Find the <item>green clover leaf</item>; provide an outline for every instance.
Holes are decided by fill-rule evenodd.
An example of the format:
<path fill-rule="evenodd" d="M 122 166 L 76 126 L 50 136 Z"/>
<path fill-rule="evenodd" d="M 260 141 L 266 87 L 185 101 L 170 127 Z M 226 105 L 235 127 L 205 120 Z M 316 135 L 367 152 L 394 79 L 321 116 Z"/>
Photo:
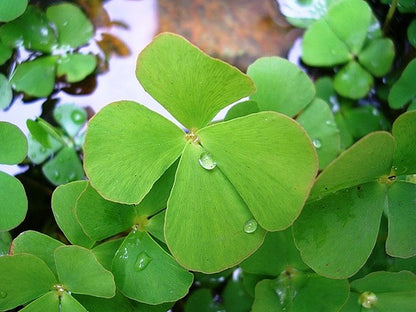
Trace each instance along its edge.
<path fill-rule="evenodd" d="M 205 272 L 216 272 L 235 265 L 240 262 L 260 246 L 263 240 L 264 230 L 281 230 L 291 225 L 303 206 L 316 172 L 316 154 L 310 140 L 302 128 L 289 117 L 275 112 L 264 112 L 209 125 L 213 117 L 225 106 L 252 93 L 255 89 L 252 80 L 233 67 L 208 56 L 181 37 L 173 34 L 161 34 L 139 55 L 136 72 L 139 81 L 149 93 L 170 111 L 188 130 L 184 131 L 166 119 L 137 103 L 126 101 L 116 102 L 105 107 L 90 120 L 85 141 L 85 170 L 92 186 L 100 195 L 109 200 L 126 204 L 138 204 L 143 200 L 155 182 L 179 158 L 175 181 L 167 203 L 164 238 L 173 256 L 188 269 Z M 262 181 L 270 187 L 262 187 L 257 181 Z"/>
<path fill-rule="evenodd" d="M 311 192 L 311 196 L 302 213 L 293 228 L 295 240 L 305 262 L 321 275 L 329 277 L 342 278 L 349 277 L 358 271 L 367 260 L 375 244 L 383 210 L 388 218 L 389 227 L 386 245 L 387 253 L 393 256 L 406 258 L 416 255 L 416 247 L 411 243 L 416 237 L 413 221 L 416 215 L 413 205 L 415 198 L 415 185 L 406 179 L 406 175 L 415 174 L 416 146 L 413 139 L 416 132 L 416 112 L 408 112 L 398 117 L 393 125 L 392 134 L 381 131 L 369 134 L 343 153 L 335 160 L 319 175 Z M 409 239 L 410 243 L 402 243 Z"/>

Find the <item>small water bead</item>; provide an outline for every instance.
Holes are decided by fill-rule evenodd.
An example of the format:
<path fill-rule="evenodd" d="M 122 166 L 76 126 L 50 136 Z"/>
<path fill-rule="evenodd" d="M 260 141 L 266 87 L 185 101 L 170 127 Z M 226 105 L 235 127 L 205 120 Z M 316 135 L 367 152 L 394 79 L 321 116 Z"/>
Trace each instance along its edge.
<path fill-rule="evenodd" d="M 138 256 L 136 261 L 135 270 L 137 271 L 141 271 L 145 269 L 153 259 L 145 252 L 141 252 Z"/>
<path fill-rule="evenodd" d="M 318 149 L 322 147 L 322 144 L 320 140 L 318 139 L 314 139 L 312 142 L 315 148 Z"/>
<path fill-rule="evenodd" d="M 8 293 L 4 291 L 0 291 L 0 299 L 2 299 L 6 298 L 8 294 L 6 294 Z"/>
<path fill-rule="evenodd" d="M 359 298 L 358 301 L 359 304 L 365 308 L 369 309 L 373 307 L 376 303 L 378 299 L 376 295 L 374 293 L 367 291 L 363 293 L 362 293 Z"/>
<path fill-rule="evenodd" d="M 80 124 L 84 123 L 86 118 L 84 114 L 81 113 L 83 112 L 77 111 L 73 111 L 71 114 L 71 119 L 74 123 L 79 124 Z"/>
<path fill-rule="evenodd" d="M 217 163 L 213 160 L 212 156 L 208 153 L 207 152 L 203 152 L 200 156 L 199 158 L 199 162 L 202 167 L 207 170 L 211 170 L 215 168 Z"/>
<path fill-rule="evenodd" d="M 258 225 L 256 220 L 252 219 L 246 221 L 243 228 L 244 232 L 248 234 L 254 233 L 257 229 Z"/>

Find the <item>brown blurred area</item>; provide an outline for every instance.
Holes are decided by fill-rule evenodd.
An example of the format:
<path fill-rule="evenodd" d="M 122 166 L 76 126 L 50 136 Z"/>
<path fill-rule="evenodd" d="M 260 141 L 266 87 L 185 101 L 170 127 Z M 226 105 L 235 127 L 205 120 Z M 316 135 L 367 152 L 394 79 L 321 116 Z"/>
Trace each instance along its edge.
<path fill-rule="evenodd" d="M 292 28 L 279 13 L 276 0 L 159 0 L 159 14 L 160 32 L 170 31 L 182 35 L 211 56 L 219 58 L 236 66 L 245 72 L 248 65 L 261 56 L 280 56 L 285 57 L 294 40 L 301 34 L 301 30 Z"/>

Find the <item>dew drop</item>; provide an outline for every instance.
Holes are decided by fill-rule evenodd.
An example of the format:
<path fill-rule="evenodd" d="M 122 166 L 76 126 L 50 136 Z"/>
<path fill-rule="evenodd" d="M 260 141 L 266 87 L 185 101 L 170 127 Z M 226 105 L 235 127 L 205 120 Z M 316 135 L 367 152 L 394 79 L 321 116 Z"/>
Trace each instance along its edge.
<path fill-rule="evenodd" d="M 42 146 L 39 151 L 42 153 L 46 153 L 47 149 L 46 148 Z"/>
<path fill-rule="evenodd" d="M 202 167 L 207 170 L 211 170 L 215 168 L 216 166 L 216 162 L 215 162 L 210 154 L 206 152 L 203 152 L 200 156 L 199 158 L 199 162 Z"/>
<path fill-rule="evenodd" d="M 60 173 L 58 171 L 54 171 L 53 175 L 55 179 L 56 178 L 59 178 L 60 177 Z"/>
<path fill-rule="evenodd" d="M 358 303 L 365 308 L 369 309 L 373 307 L 376 303 L 378 299 L 376 295 L 374 293 L 367 291 L 361 294 L 358 300 Z"/>
<path fill-rule="evenodd" d="M 85 120 L 85 116 L 79 111 L 73 111 L 71 114 L 71 119 L 74 123 L 78 124 L 82 124 Z"/>
<path fill-rule="evenodd" d="M 244 232 L 249 234 L 254 233 L 257 229 L 258 224 L 257 224 L 256 220 L 252 219 L 251 219 L 247 221 L 246 222 L 244 225 L 244 229 L 243 227 Z"/>
<path fill-rule="evenodd" d="M 320 140 L 318 139 L 314 139 L 312 142 L 314 146 L 314 147 L 318 149 L 322 147 L 322 144 Z"/>
<path fill-rule="evenodd" d="M 6 294 L 8 293 L 4 291 L 0 291 L 0 299 L 2 299 L 6 298 L 8 294 Z"/>
<path fill-rule="evenodd" d="M 153 259 L 145 252 L 141 252 L 138 256 L 136 261 L 135 270 L 137 271 L 141 271 L 145 269 Z"/>

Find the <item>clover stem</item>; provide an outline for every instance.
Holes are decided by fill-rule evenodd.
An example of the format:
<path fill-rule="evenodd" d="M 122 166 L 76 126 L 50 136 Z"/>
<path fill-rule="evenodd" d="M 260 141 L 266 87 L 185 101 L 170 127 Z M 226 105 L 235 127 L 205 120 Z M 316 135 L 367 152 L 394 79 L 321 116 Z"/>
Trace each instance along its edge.
<path fill-rule="evenodd" d="M 388 31 L 389 26 L 397 7 L 398 1 L 399 0 L 393 0 L 391 5 L 386 16 L 386 18 L 383 27 L 383 34 L 386 35 Z"/>

